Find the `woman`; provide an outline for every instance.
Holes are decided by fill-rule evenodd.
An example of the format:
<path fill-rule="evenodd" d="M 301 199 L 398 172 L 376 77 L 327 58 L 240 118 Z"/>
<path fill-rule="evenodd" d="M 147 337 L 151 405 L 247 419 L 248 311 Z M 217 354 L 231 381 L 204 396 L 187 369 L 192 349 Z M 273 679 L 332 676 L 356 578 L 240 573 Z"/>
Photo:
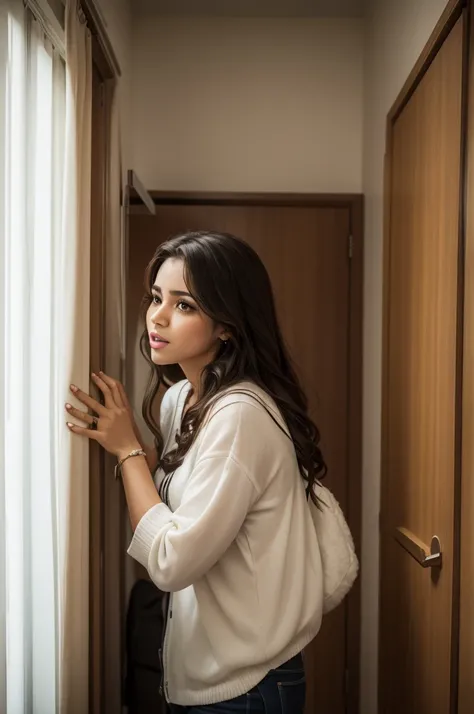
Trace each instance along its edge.
<path fill-rule="evenodd" d="M 89 427 L 68 425 L 72 432 L 94 439 L 118 458 L 134 535 L 128 553 L 146 567 L 156 587 L 170 594 L 163 650 L 164 692 L 172 712 L 192 714 L 243 712 L 274 714 L 303 714 L 306 682 L 301 652 L 316 635 L 321 624 L 323 592 L 320 554 L 306 497 L 316 498 L 311 487 L 325 472 L 317 429 L 308 416 L 306 399 L 292 366 L 279 329 L 269 277 L 257 254 L 246 243 L 230 235 L 206 232 L 180 234 L 159 247 L 147 269 L 146 327 L 140 344 L 152 370 L 143 407 L 144 418 L 155 438 L 155 448 L 145 450 L 121 384 L 102 373 L 92 377 L 104 396 L 104 406 L 73 386 L 72 391 L 97 417 L 67 405 L 68 412 Z M 184 377 L 167 390 L 162 402 L 159 428 L 152 415 L 153 401 L 170 368 Z"/>

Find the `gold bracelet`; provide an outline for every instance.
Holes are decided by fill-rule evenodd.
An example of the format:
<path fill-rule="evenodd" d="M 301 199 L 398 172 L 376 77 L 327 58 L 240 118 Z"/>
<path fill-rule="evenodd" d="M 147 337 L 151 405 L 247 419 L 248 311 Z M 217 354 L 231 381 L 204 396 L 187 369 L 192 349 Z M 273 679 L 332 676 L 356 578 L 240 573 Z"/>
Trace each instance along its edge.
<path fill-rule="evenodd" d="M 121 471 L 123 463 L 128 459 L 132 457 L 139 456 L 146 456 L 146 452 L 142 449 L 136 449 L 131 452 L 126 456 L 118 462 L 114 469 L 114 476 L 117 480 L 119 471 Z"/>

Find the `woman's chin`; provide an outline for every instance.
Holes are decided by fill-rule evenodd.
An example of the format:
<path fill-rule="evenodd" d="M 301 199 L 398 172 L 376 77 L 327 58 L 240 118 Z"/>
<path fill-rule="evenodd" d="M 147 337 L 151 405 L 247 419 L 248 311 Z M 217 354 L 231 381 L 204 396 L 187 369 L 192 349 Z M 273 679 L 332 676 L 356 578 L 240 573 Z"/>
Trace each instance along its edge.
<path fill-rule="evenodd" d="M 154 364 L 164 366 L 175 363 L 175 361 L 168 358 L 159 350 L 151 350 L 151 358 Z"/>

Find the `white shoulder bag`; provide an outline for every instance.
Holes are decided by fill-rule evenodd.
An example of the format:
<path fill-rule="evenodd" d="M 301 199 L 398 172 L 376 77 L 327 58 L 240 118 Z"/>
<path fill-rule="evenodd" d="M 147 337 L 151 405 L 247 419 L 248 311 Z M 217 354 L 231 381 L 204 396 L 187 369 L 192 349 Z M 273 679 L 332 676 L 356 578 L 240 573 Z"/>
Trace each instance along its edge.
<path fill-rule="evenodd" d="M 308 500 L 309 506 L 316 532 L 321 557 L 323 577 L 323 613 L 326 614 L 339 605 L 350 590 L 358 574 L 359 566 L 351 533 L 338 502 L 333 495 L 327 488 L 316 482 L 314 486 L 315 493 L 319 500 L 322 508 L 317 507 L 309 496 Z M 245 389 L 238 392 L 247 394 L 257 400 L 266 410 L 275 423 L 291 438 L 287 428 L 283 428 L 281 424 L 271 412 L 268 406 L 254 394 Z"/>
<path fill-rule="evenodd" d="M 308 502 L 316 532 L 322 562 L 324 599 L 323 604 L 323 613 L 326 614 L 339 605 L 352 587 L 357 577 L 359 566 L 351 533 L 340 506 L 331 491 L 317 482 L 314 487 L 315 493 L 320 501 L 320 507 L 316 506 L 310 497 Z"/>

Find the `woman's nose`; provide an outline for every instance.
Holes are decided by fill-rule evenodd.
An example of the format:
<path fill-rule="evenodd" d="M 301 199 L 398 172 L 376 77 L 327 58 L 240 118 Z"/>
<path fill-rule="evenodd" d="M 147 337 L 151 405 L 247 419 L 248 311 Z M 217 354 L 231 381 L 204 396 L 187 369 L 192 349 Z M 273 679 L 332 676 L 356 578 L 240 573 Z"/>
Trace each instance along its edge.
<path fill-rule="evenodd" d="M 167 324 L 169 320 L 167 316 L 166 309 L 163 304 L 159 304 L 161 305 L 156 305 L 151 315 L 151 321 L 155 324 Z"/>

